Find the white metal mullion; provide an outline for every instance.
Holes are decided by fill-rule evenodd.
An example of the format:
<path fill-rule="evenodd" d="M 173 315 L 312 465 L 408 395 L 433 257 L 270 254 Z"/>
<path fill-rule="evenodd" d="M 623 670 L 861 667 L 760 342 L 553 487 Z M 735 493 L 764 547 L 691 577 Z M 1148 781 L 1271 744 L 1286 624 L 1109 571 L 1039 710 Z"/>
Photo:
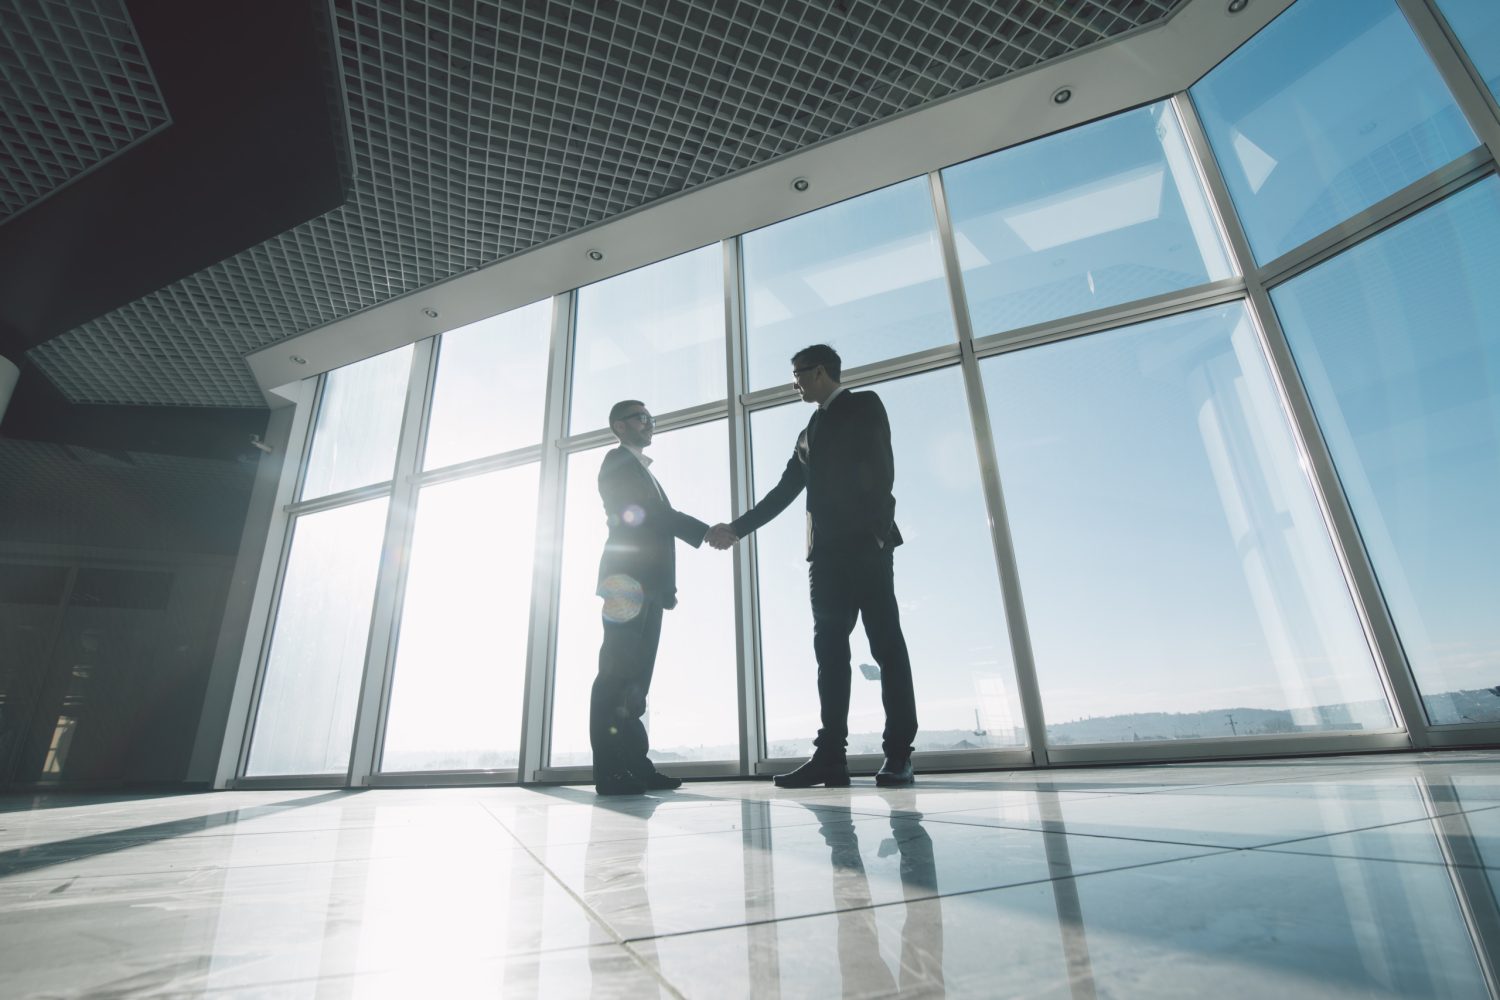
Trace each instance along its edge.
<path fill-rule="evenodd" d="M 1253 253 L 1200 120 L 1188 94 L 1178 94 L 1172 101 L 1220 226 L 1244 272 L 1249 306 L 1289 425 L 1323 516 L 1381 679 L 1399 726 L 1403 724 L 1414 747 L 1427 747 L 1428 724 L 1411 671 L 1329 449 L 1268 292 L 1262 272 L 1256 268 Z"/>
<path fill-rule="evenodd" d="M 1395 0 L 1435 65 L 1467 121 L 1493 158 L 1500 162 L 1500 106 L 1447 23 L 1435 5 L 1435 0 Z"/>
<path fill-rule="evenodd" d="M 427 338 L 414 344 L 402 422 L 398 443 L 395 470 L 372 609 L 361 688 L 358 700 L 347 780 L 349 787 L 366 786 L 375 768 L 379 740 L 384 728 L 384 709 L 387 704 L 407 558 L 414 526 L 419 487 L 415 473 L 420 454 L 437 338 Z"/>
<path fill-rule="evenodd" d="M 749 416 L 742 397 L 747 385 L 747 352 L 741 244 L 738 236 L 722 242 L 725 323 L 726 327 L 728 422 L 732 514 L 738 516 L 753 505 L 753 471 Z M 734 548 L 736 650 L 740 759 L 740 774 L 751 775 L 766 752 L 764 731 L 763 684 L 759 645 L 759 615 L 754 536 Z"/>
<path fill-rule="evenodd" d="M 1033 762 L 1038 766 L 1048 766 L 1049 756 L 1044 713 L 1022 594 L 1017 561 L 1000 478 L 997 455 L 979 366 L 957 249 L 940 172 L 934 171 L 927 176 L 938 229 L 947 284 L 961 353 L 961 365 L 990 528 L 992 550 L 1000 583 L 1017 688 Z"/>
<path fill-rule="evenodd" d="M 565 484 L 567 457 L 561 446 L 567 435 L 576 293 L 569 291 L 554 297 L 542 455 L 540 462 L 538 507 L 526 676 L 524 688 L 520 754 L 518 770 L 520 782 L 537 781 L 548 759 L 555 673 L 556 625 L 559 593 L 566 493 Z"/>
<path fill-rule="evenodd" d="M 285 507 L 299 489 L 311 449 L 313 418 L 327 375 L 322 375 L 310 386 L 302 382 L 302 389 L 309 398 L 297 404 L 290 427 L 267 536 L 241 653 L 213 786 L 224 789 L 245 775 L 253 732 L 296 519 Z"/>

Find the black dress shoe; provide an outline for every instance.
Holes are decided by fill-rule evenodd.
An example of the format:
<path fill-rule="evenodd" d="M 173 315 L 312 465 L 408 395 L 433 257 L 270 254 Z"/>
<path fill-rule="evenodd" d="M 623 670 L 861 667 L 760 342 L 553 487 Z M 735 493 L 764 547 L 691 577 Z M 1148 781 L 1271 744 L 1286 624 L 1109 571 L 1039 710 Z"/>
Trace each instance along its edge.
<path fill-rule="evenodd" d="M 846 757 L 832 758 L 815 755 L 806 762 L 787 774 L 777 775 L 773 778 L 775 786 L 783 788 L 807 788 L 822 784 L 827 787 L 843 787 L 851 785 Z"/>
<path fill-rule="evenodd" d="M 600 796 L 611 796 L 642 795 L 647 789 L 646 783 L 633 775 L 627 774 L 609 774 L 600 776 L 596 780 L 596 794 Z"/>
<path fill-rule="evenodd" d="M 647 790 L 674 790 L 680 788 L 683 783 L 682 779 L 654 770 L 648 774 L 639 774 L 635 776 L 644 783 Z"/>
<path fill-rule="evenodd" d="M 914 774 L 909 756 L 896 758 L 890 757 L 885 758 L 881 768 L 875 776 L 876 785 L 880 787 L 896 787 L 912 785 L 914 781 Z"/>

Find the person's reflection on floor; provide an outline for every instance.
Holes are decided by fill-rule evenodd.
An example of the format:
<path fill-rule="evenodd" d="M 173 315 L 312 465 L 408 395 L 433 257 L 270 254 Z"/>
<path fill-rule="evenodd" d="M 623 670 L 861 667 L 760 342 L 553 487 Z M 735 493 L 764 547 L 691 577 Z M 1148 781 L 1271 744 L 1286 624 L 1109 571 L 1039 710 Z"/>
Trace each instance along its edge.
<path fill-rule="evenodd" d="M 661 799 L 642 797 L 625 800 L 599 799 L 591 813 L 589 839 L 584 858 L 583 888 L 584 902 L 592 914 L 590 945 L 620 944 L 625 938 L 615 930 L 626 917 L 633 949 L 649 963 L 655 965 L 654 923 L 646 887 L 645 853 L 649 842 L 644 833 L 627 839 L 620 838 L 619 815 L 634 817 L 648 824 Z M 592 997 L 618 997 L 618 964 L 611 949 L 595 948 L 590 954 Z"/>
<path fill-rule="evenodd" d="M 838 952 L 844 996 L 890 995 L 920 989 L 924 997 L 943 995 L 943 932 L 932 843 L 915 808 L 915 790 L 888 792 L 890 837 L 881 841 L 876 856 L 883 858 L 899 852 L 900 876 L 905 903 L 898 974 L 894 975 L 880 953 L 877 921 L 853 816 L 846 807 L 803 803 L 819 820 L 819 831 L 830 850 L 832 882 L 837 921 Z"/>

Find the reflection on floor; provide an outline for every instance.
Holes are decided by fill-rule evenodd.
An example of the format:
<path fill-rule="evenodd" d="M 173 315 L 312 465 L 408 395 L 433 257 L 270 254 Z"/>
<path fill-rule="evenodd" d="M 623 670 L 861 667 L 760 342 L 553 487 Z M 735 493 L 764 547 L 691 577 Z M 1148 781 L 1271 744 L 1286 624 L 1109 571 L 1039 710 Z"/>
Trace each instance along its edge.
<path fill-rule="evenodd" d="M 916 789 L 878 790 L 865 778 L 850 789 L 781 792 L 764 782 L 693 783 L 661 796 L 599 801 L 581 788 L 238 792 L 155 797 L 0 798 L 0 993 L 8 998 L 73 996 L 708 997 L 1169 997 L 1494 996 L 1500 941 L 1500 753 L 1467 752 L 1119 769 L 920 776 Z"/>

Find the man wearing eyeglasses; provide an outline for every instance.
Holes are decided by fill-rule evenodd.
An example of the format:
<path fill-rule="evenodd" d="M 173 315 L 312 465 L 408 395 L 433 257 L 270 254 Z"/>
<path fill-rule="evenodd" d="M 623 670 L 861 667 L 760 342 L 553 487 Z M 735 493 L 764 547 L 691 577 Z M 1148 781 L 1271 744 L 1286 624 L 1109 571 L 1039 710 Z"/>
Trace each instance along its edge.
<path fill-rule="evenodd" d="M 652 441 L 655 421 L 641 400 L 623 400 L 610 408 L 609 425 L 621 444 L 605 454 L 597 481 L 608 522 L 608 536 L 599 567 L 597 594 L 604 599 L 603 618 L 604 636 L 590 702 L 590 735 L 596 791 L 601 795 L 624 795 L 678 788 L 682 780 L 659 773 L 649 758 L 649 737 L 642 722 L 659 642 L 663 612 L 676 606 L 675 541 L 679 538 L 696 548 L 704 542 L 708 524 L 672 508 L 663 488 L 649 470 L 652 460 L 643 453 Z"/>
<path fill-rule="evenodd" d="M 813 758 L 791 772 L 774 778 L 779 788 L 850 785 L 846 754 L 851 678 L 849 635 L 862 617 L 872 656 L 879 667 L 886 723 L 883 735 L 884 760 L 875 783 L 886 788 L 913 784 L 911 756 L 917 725 L 911 668 L 893 585 L 893 550 L 903 542 L 894 520 L 894 468 L 889 421 L 877 394 L 842 389 L 840 356 L 828 345 L 813 345 L 792 356 L 793 383 L 802 399 L 818 406 L 799 438 L 779 482 L 750 510 L 728 525 L 714 525 L 707 538 L 713 547 L 724 549 L 771 520 L 807 489 L 807 552 L 821 722 Z"/>

